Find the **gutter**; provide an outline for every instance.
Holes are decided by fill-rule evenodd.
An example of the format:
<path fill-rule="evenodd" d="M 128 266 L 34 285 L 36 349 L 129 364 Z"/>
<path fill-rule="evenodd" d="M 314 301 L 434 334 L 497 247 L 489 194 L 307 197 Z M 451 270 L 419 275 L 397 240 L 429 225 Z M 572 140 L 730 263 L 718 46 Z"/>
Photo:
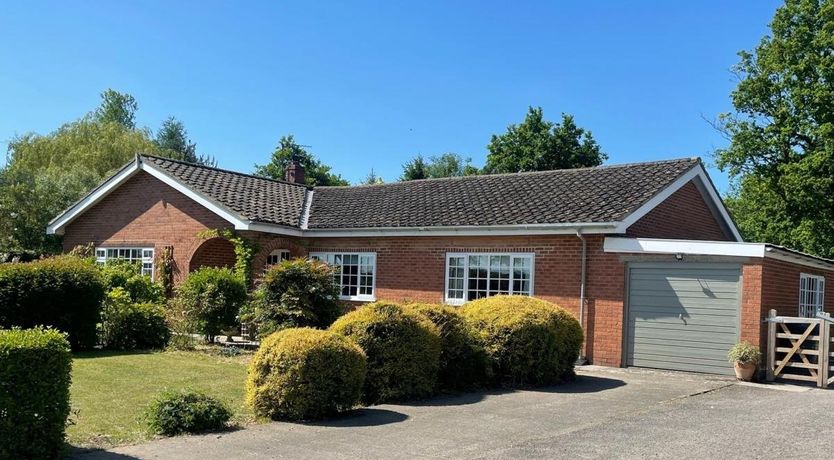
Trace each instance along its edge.
<path fill-rule="evenodd" d="M 580 297 L 579 312 L 579 320 L 583 333 L 583 343 L 580 349 L 580 355 L 577 363 L 583 365 L 587 363 L 585 350 L 586 346 L 585 334 L 586 330 L 585 325 L 585 305 L 586 301 L 585 297 L 586 279 L 587 239 L 582 235 L 582 229 L 581 227 L 576 230 L 576 236 L 580 239 L 582 244 L 581 259 Z"/>

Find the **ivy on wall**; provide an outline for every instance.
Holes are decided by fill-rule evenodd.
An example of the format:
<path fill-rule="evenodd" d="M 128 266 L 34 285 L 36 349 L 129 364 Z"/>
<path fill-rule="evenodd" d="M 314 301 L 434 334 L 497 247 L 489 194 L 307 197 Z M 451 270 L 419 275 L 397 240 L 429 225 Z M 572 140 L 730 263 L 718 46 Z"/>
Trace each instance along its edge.
<path fill-rule="evenodd" d="M 198 232 L 198 237 L 204 239 L 208 239 L 217 237 L 222 238 L 230 242 L 233 246 L 236 259 L 234 269 L 235 274 L 242 279 L 247 286 L 251 284 L 252 261 L 257 251 L 257 245 L 249 240 L 236 234 L 233 230 L 227 229 L 210 229 Z"/>
<path fill-rule="evenodd" d="M 162 286 L 166 297 L 170 297 L 173 292 L 173 261 L 172 246 L 164 246 L 157 259 L 156 265 L 158 280 Z"/>

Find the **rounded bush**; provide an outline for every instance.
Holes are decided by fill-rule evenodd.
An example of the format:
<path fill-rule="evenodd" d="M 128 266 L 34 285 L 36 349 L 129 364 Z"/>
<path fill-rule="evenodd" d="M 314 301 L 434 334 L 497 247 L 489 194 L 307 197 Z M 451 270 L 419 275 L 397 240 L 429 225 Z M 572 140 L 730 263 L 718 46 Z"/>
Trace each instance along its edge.
<path fill-rule="evenodd" d="M 66 335 L 54 329 L 24 329 L 0 330 L 0 458 L 6 459 L 19 458 L 58 458 L 64 444 L 66 422 L 70 409 L 71 354 Z"/>
<path fill-rule="evenodd" d="M 155 433 L 170 436 L 186 433 L 197 433 L 222 429 L 231 417 L 232 413 L 225 405 L 216 399 L 199 392 L 191 391 L 166 391 L 151 403 L 146 412 L 146 416 L 149 428 Z"/>
<path fill-rule="evenodd" d="M 338 288 L 334 281 L 332 268 L 323 262 L 299 258 L 282 262 L 273 266 L 267 271 L 259 282 L 252 301 L 244 307 L 241 313 L 241 320 L 244 324 L 251 325 L 257 332 L 259 338 L 265 337 L 280 329 L 292 327 L 307 327 L 326 328 L 345 311 L 338 299 Z"/>
<path fill-rule="evenodd" d="M 247 401 L 257 415 L 272 418 L 298 421 L 318 419 L 353 408 L 359 403 L 366 374 L 366 359 L 363 351 L 348 339 L 332 332 L 308 328 L 290 328 L 274 333 L 263 340 L 249 367 L 247 383 Z"/>
<path fill-rule="evenodd" d="M 114 259 L 100 266 L 106 289 L 110 291 L 116 288 L 123 288 L 129 295 L 132 302 L 138 302 L 161 303 L 164 299 L 164 291 L 162 285 L 158 283 L 154 283 L 150 277 L 141 273 L 141 266 L 137 263 L 131 262 L 126 260 Z"/>
<path fill-rule="evenodd" d="M 178 300 L 184 304 L 185 311 L 194 319 L 198 330 L 208 338 L 218 335 L 222 332 L 235 326 L 240 309 L 247 297 L 247 290 L 244 282 L 229 269 L 225 268 L 204 267 L 192 272 L 178 288 Z"/>
<path fill-rule="evenodd" d="M 430 304 L 410 304 L 406 307 L 430 320 L 437 327 L 441 342 L 441 350 L 439 360 L 438 385 L 443 389 L 457 390 L 469 388 L 485 383 L 491 370 L 483 347 L 477 339 L 473 330 L 455 308 L 444 305 Z"/>
<path fill-rule="evenodd" d="M 107 293 L 102 313 L 102 323 L 100 340 L 104 348 L 124 350 L 141 349 L 160 349 L 166 347 L 171 335 L 166 321 L 164 307 L 151 303 L 132 303 L 130 295 L 124 288 L 118 287 Z"/>
<path fill-rule="evenodd" d="M 436 389 L 440 350 L 440 337 L 436 326 L 426 318 L 400 306 L 390 303 L 378 302 L 363 306 L 343 316 L 332 325 L 330 330 L 348 337 L 360 346 L 366 354 L 368 362 L 368 370 L 363 392 L 363 399 L 368 405 L 388 401 L 429 396 Z"/>
<path fill-rule="evenodd" d="M 13 327 L 30 328 L 41 325 L 51 326 L 68 334 L 68 339 L 73 349 L 88 349 L 94 347 L 97 342 L 96 326 L 99 321 L 101 305 L 105 290 L 101 274 L 92 261 L 70 256 L 59 256 L 27 263 L 16 263 L 0 264 L 0 328 L 9 328 Z"/>
<path fill-rule="evenodd" d="M 542 300 L 524 296 L 495 296 L 467 303 L 461 309 L 461 314 L 474 329 L 491 362 L 495 378 L 502 383 L 514 385 L 557 383 L 574 376 L 574 367 L 583 339 L 583 333 L 578 321 L 568 312 L 553 304 Z"/>

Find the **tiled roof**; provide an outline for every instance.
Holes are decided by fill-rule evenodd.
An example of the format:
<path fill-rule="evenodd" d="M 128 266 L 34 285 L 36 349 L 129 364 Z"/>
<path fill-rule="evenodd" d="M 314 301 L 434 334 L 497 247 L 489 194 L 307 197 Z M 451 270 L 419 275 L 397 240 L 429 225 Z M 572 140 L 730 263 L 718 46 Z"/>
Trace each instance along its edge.
<path fill-rule="evenodd" d="M 700 162 L 697 158 L 683 159 L 577 169 L 422 180 L 377 185 L 346 187 L 316 187 L 307 225 L 311 229 L 423 227 L 615 222 L 622 219 Z"/>
<path fill-rule="evenodd" d="M 342 187 L 314 187 L 307 222 L 308 229 L 396 228 L 618 222 L 699 163 L 697 158 L 576 169 L 421 180 L 377 185 Z M 144 155 L 144 160 L 164 171 L 185 185 L 218 204 L 253 222 L 301 227 L 307 194 L 312 192 L 306 186 Z"/>
<path fill-rule="evenodd" d="M 142 159 L 167 173 L 183 184 L 219 205 L 238 214 L 242 217 L 254 222 L 273 224 L 294 227 L 300 227 L 305 198 L 308 188 L 302 185 L 275 180 L 157 157 L 143 155 Z"/>

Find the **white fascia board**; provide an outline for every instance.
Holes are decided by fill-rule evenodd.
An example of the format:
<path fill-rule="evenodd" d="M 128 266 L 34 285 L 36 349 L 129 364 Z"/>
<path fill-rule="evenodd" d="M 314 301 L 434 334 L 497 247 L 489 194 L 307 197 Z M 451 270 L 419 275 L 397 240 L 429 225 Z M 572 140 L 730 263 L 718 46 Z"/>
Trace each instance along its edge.
<path fill-rule="evenodd" d="M 46 230 L 47 234 L 63 234 L 66 226 L 82 213 L 99 202 L 116 188 L 135 175 L 140 169 L 139 164 L 134 161 L 77 202 L 63 213 L 52 220 L 47 226 Z"/>
<path fill-rule="evenodd" d="M 744 241 L 730 216 L 702 165 L 698 164 L 677 179 L 671 184 L 664 189 L 622 220 L 618 227 L 618 233 L 625 234 L 628 228 L 668 198 L 686 184 L 695 178 L 699 178 L 703 184 L 704 188 L 730 231 L 737 242 Z"/>
<path fill-rule="evenodd" d="M 246 230 L 290 236 L 300 237 L 307 236 L 304 231 L 298 229 L 272 224 L 250 222 L 245 229 Z"/>
<path fill-rule="evenodd" d="M 328 230 L 322 229 L 304 230 L 304 237 L 380 237 L 437 236 L 441 237 L 450 236 L 498 236 L 531 235 L 575 235 L 579 230 L 583 234 L 608 234 L 615 233 L 617 222 L 607 223 L 577 223 L 481 226 L 447 226 L 443 227 L 355 229 L 340 229 Z"/>
<path fill-rule="evenodd" d="M 660 254 L 682 254 L 739 257 L 764 257 L 766 252 L 766 245 L 759 243 L 728 242 L 718 241 L 679 240 L 665 239 L 635 238 L 606 237 L 604 243 L 604 252 L 613 253 Z"/>

